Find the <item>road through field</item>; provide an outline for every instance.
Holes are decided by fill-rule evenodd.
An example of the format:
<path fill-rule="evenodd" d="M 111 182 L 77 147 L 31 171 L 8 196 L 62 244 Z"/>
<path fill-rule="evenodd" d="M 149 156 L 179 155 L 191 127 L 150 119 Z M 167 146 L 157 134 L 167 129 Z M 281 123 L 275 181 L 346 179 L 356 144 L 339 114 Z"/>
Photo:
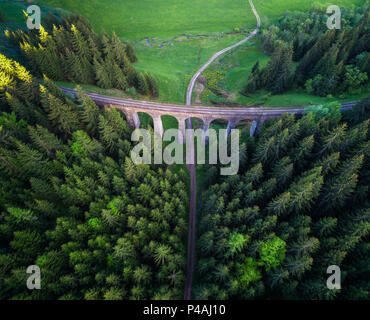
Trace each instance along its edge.
<path fill-rule="evenodd" d="M 194 138 L 187 140 L 188 145 L 191 152 L 190 156 L 193 160 L 193 164 L 189 164 L 188 166 L 190 173 L 190 200 L 189 213 L 188 236 L 187 261 L 187 272 L 184 295 L 184 300 L 191 300 L 191 293 L 195 258 L 196 213 L 196 195 L 197 191 L 196 182 L 196 166 L 194 144 Z M 250 5 L 257 20 L 257 27 L 249 36 L 235 44 L 216 53 L 200 68 L 192 78 L 187 90 L 186 103 L 187 107 L 191 105 L 192 94 L 195 83 L 204 70 L 214 61 L 220 56 L 229 51 L 243 44 L 256 35 L 260 27 L 261 23 L 260 18 L 255 8 L 252 0 L 249 0 Z M 192 128 L 192 121 L 190 117 L 187 121 L 188 130 Z"/>

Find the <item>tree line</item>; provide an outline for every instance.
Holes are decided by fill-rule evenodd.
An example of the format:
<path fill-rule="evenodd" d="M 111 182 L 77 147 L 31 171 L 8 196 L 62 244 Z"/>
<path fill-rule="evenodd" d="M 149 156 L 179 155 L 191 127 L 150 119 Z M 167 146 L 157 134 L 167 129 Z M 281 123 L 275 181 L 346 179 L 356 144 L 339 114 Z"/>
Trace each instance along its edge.
<path fill-rule="evenodd" d="M 308 92 L 319 96 L 338 95 L 356 92 L 369 83 L 370 67 L 370 40 L 369 17 L 369 4 L 352 11 L 344 10 L 342 30 L 328 30 L 326 24 L 327 16 L 316 10 L 312 10 L 307 13 L 297 12 L 288 12 L 274 25 L 267 30 L 262 30 L 262 48 L 265 54 L 272 55 L 267 67 L 261 68 L 258 61 L 254 66 L 244 90 L 245 94 L 251 94 L 260 89 L 265 89 L 275 94 L 280 94 L 292 88 L 303 88 Z"/>
<path fill-rule="evenodd" d="M 131 130 L 121 113 L 115 109 L 101 109 L 79 88 L 77 101 L 68 97 L 45 75 L 42 85 L 20 64 L 0 54 L 0 299 L 180 299 L 183 295 L 186 261 L 187 208 L 188 202 L 186 175 L 181 169 L 177 174 L 165 166 L 134 165 L 130 160 L 131 142 Z M 26 286 L 28 265 L 38 265 L 41 270 L 41 290 L 28 290 Z"/>
<path fill-rule="evenodd" d="M 44 74 L 51 79 L 58 81 L 70 81 L 74 83 L 96 85 L 104 89 L 114 88 L 125 91 L 132 89 L 143 95 L 158 96 L 158 85 L 155 78 L 151 74 L 138 72 L 132 65 L 137 59 L 134 49 L 129 42 L 123 43 L 114 32 L 110 37 L 104 31 L 101 37 L 96 34 L 83 16 L 72 14 L 67 16 L 63 15 L 61 19 L 49 14 L 45 19 L 45 26 L 41 26 L 40 30 L 33 30 L 25 31 L 19 30 L 11 32 L 7 30 L 5 34 L 11 42 L 19 45 L 21 50 L 28 60 L 29 66 L 32 72 L 40 77 Z"/>

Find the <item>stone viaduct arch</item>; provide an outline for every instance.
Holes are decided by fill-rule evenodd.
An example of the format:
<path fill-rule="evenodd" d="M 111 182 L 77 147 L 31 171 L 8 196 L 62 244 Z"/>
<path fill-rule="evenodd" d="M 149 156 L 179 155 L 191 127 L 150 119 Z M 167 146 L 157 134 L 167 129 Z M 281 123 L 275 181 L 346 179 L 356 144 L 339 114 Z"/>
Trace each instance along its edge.
<path fill-rule="evenodd" d="M 291 113 L 299 115 L 303 113 L 305 107 L 278 107 L 274 108 L 254 107 L 220 107 L 192 106 L 155 102 L 141 101 L 103 96 L 97 93 L 86 93 L 97 105 L 104 106 L 113 107 L 121 111 L 125 114 L 128 124 L 133 128 L 140 128 L 140 119 L 138 113 L 142 112 L 151 116 L 154 124 L 154 132 L 163 137 L 164 130 L 161 117 L 165 115 L 170 115 L 177 119 L 178 123 L 178 127 L 185 138 L 186 120 L 190 118 L 200 118 L 203 122 L 203 130 L 205 133 L 209 130 L 211 122 L 217 119 L 222 119 L 228 121 L 227 130 L 227 135 L 240 121 L 245 120 L 254 121 L 249 134 L 253 135 L 257 132 L 259 127 L 266 121 L 272 119 L 281 117 L 287 113 Z M 342 104 L 342 110 L 349 110 L 358 102 L 356 101 Z M 76 95 L 76 89 L 61 87 L 64 92 Z"/>
<path fill-rule="evenodd" d="M 187 112 L 171 111 L 157 111 L 159 110 L 149 111 L 148 109 L 140 110 L 136 107 L 116 105 L 112 105 L 110 106 L 120 110 L 125 114 L 128 124 L 133 128 L 140 128 L 140 120 L 137 112 L 144 112 L 152 117 L 154 125 L 154 132 L 160 136 L 163 137 L 164 130 L 161 116 L 169 115 L 177 119 L 178 123 L 178 128 L 185 139 L 186 135 L 186 120 L 190 118 L 199 118 L 203 123 L 202 127 L 205 134 L 204 134 L 202 143 L 207 143 L 208 140 L 207 133 L 210 128 L 211 123 L 216 120 L 222 119 L 227 121 L 227 135 L 229 135 L 232 129 L 234 129 L 239 122 L 243 120 L 255 121 L 255 129 L 250 131 L 253 136 L 257 128 L 267 120 L 275 117 L 263 115 L 264 116 L 246 115 L 222 115 L 218 114 L 216 108 L 214 114 L 206 115 L 199 113 L 197 113 L 195 109 L 190 116 Z"/>

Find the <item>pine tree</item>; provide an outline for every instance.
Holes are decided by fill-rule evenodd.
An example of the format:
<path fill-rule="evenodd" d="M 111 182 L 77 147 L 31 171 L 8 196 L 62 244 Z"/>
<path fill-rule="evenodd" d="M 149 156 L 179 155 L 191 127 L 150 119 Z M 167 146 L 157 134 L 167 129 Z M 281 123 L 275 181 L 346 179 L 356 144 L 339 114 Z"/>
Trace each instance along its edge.
<path fill-rule="evenodd" d="M 96 81 L 99 87 L 107 89 L 113 87 L 110 77 L 108 74 L 108 73 L 104 67 L 104 65 L 95 58 L 94 61 L 94 65 L 96 77 Z"/>
<path fill-rule="evenodd" d="M 245 93 L 249 94 L 253 93 L 257 90 L 260 89 L 260 76 L 259 61 L 257 61 L 253 67 L 250 75 L 245 89 Z"/>
<path fill-rule="evenodd" d="M 271 173 L 271 177 L 275 178 L 277 181 L 280 188 L 281 188 L 287 184 L 291 179 L 293 174 L 293 164 L 290 158 L 289 157 L 285 157 L 281 159 L 274 165 L 274 166 Z"/>
<path fill-rule="evenodd" d="M 325 209 L 340 209 L 344 204 L 346 200 L 350 197 L 354 190 L 358 182 L 358 171 L 361 167 L 363 163 L 364 155 L 356 155 L 354 158 L 350 159 L 345 162 L 339 167 L 337 171 L 337 175 L 327 181 L 324 186 L 324 191 L 320 202 L 320 206 Z"/>
<path fill-rule="evenodd" d="M 15 144 L 18 150 L 16 157 L 16 160 L 21 172 L 24 176 L 24 178 L 31 177 L 31 176 L 45 178 L 53 174 L 53 170 L 48 161 L 44 159 L 42 154 L 38 151 L 23 143 L 15 140 Z"/>
<path fill-rule="evenodd" d="M 137 62 L 137 57 L 133 48 L 131 44 L 129 43 L 131 42 L 126 42 L 125 45 L 125 50 L 126 54 L 129 59 L 131 63 L 133 63 Z"/>
<path fill-rule="evenodd" d="M 271 55 L 274 51 L 276 47 L 276 37 L 277 39 L 276 33 L 276 29 L 278 29 L 274 26 L 271 26 L 268 31 L 267 35 L 264 36 L 265 39 L 264 40 L 262 44 L 262 49 L 263 49 L 265 54 L 267 54 Z"/>
<path fill-rule="evenodd" d="M 325 175 L 326 175 L 332 172 L 337 166 L 339 162 L 340 154 L 339 152 L 334 152 L 323 158 L 322 158 L 313 164 L 314 167 L 322 167 L 322 174 Z"/>
<path fill-rule="evenodd" d="M 128 56 L 127 58 L 125 47 L 121 40 L 120 41 L 115 32 L 113 35 L 111 40 L 112 46 L 113 51 L 114 49 L 115 61 L 118 65 L 118 66 L 123 67 L 127 62 Z"/>
<path fill-rule="evenodd" d="M 32 109 L 29 109 L 27 105 L 12 95 L 7 92 L 6 93 L 6 98 L 11 110 L 16 113 L 18 117 L 25 120 L 29 123 L 33 124 L 35 121 L 35 116 Z"/>
<path fill-rule="evenodd" d="M 70 36 L 68 32 L 61 26 L 57 27 L 58 26 L 53 25 L 53 38 L 55 42 L 58 53 L 62 53 L 65 49 L 65 48 L 69 46 L 68 44 L 70 39 Z"/>
<path fill-rule="evenodd" d="M 320 40 L 315 43 L 315 44 L 305 55 L 298 66 L 295 73 L 295 80 L 300 84 L 304 84 L 309 77 L 310 70 L 312 69 L 312 66 L 316 64 L 329 49 L 332 45 L 335 40 L 336 34 L 336 30 L 328 30 Z"/>
<path fill-rule="evenodd" d="M 114 81 L 115 79 L 114 87 L 121 90 L 125 90 L 128 88 L 128 84 L 125 76 L 123 72 L 117 64 L 114 64 Z"/>
<path fill-rule="evenodd" d="M 99 115 L 99 131 L 100 139 L 103 143 L 107 150 L 111 153 L 113 153 L 117 147 L 118 134 L 105 118 L 101 115 Z"/>
<path fill-rule="evenodd" d="M 307 137 L 300 141 L 298 146 L 292 150 L 290 155 L 293 162 L 295 162 L 298 168 L 304 168 L 308 159 L 308 158 L 311 154 L 314 144 L 314 136 L 312 135 L 308 137 Z"/>
<path fill-rule="evenodd" d="M 149 90 L 147 82 L 145 78 L 141 73 L 137 73 L 136 76 L 136 81 L 135 79 L 136 86 L 135 86 L 138 92 L 143 95 L 147 95 Z"/>
<path fill-rule="evenodd" d="M 91 60 L 91 53 L 87 42 L 79 31 L 76 27 L 76 26 L 72 24 L 71 27 L 70 31 L 72 46 L 73 46 L 73 50 L 80 58 L 81 59 Z"/>
<path fill-rule="evenodd" d="M 55 83 L 55 82 L 50 79 L 45 75 L 43 76 L 44 84 L 50 94 L 62 101 L 62 102 L 72 106 L 74 105 L 73 101 L 68 98 L 63 92 L 61 88 L 58 87 Z"/>
<path fill-rule="evenodd" d="M 293 51 L 292 46 L 285 46 L 281 43 L 273 54 L 271 61 L 267 67 L 265 75 L 266 79 L 265 78 L 267 88 L 272 91 L 273 94 L 278 94 L 283 92 L 290 87 L 291 83 L 291 75 L 293 62 L 292 61 L 292 57 Z"/>
<path fill-rule="evenodd" d="M 57 128 L 60 133 L 66 137 L 70 136 L 73 132 L 79 128 L 79 120 L 78 113 L 74 110 L 73 110 L 71 106 L 65 104 L 57 98 L 52 95 L 46 91 L 42 100 L 43 105 L 48 114 L 48 117 L 52 124 Z"/>
<path fill-rule="evenodd" d="M 82 68 L 81 63 L 77 55 L 67 48 L 65 54 L 66 54 L 65 58 L 64 67 L 64 73 L 67 78 L 71 81 L 77 83 L 83 83 L 81 75 L 82 75 Z"/>
<path fill-rule="evenodd" d="M 149 94 L 153 97 L 155 98 L 158 97 L 158 85 L 156 80 L 153 76 L 148 74 L 149 73 L 145 73 L 144 76 L 148 86 Z"/>
<path fill-rule="evenodd" d="M 92 136 L 96 136 L 98 129 L 99 108 L 97 106 L 90 97 L 88 97 L 82 90 L 78 85 L 77 89 L 77 93 L 79 101 L 82 107 L 81 116 L 81 118 L 86 127 L 86 131 Z"/>
<path fill-rule="evenodd" d="M 29 134 L 33 144 L 37 147 L 39 151 L 43 152 L 51 158 L 55 159 L 56 153 L 58 151 L 66 152 L 67 151 L 61 140 L 56 136 L 43 127 L 37 126 L 35 127 L 37 128 L 29 127 Z"/>

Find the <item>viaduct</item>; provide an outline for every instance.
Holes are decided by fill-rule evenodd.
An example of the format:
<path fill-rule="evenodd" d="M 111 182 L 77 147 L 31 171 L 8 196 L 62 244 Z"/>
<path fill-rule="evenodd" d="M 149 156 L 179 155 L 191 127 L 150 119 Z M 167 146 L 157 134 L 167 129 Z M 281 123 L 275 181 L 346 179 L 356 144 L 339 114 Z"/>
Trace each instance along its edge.
<path fill-rule="evenodd" d="M 197 118 L 203 120 L 203 129 L 205 133 L 209 129 L 211 122 L 217 119 L 221 119 L 228 122 L 227 129 L 227 135 L 241 120 L 246 120 L 253 121 L 250 134 L 253 135 L 260 126 L 266 121 L 275 118 L 279 118 L 288 113 L 292 114 L 301 115 L 304 110 L 305 106 L 293 107 L 277 107 L 273 108 L 259 107 L 218 107 L 196 106 L 189 106 L 156 102 L 141 101 L 129 99 L 114 98 L 94 93 L 86 93 L 98 106 L 104 106 L 113 107 L 123 112 L 129 125 L 133 128 L 140 128 L 139 112 L 146 113 L 152 117 L 154 125 L 154 132 L 162 137 L 164 132 L 161 116 L 166 115 L 170 115 L 177 119 L 178 123 L 178 128 L 185 138 L 186 120 L 190 118 Z M 342 110 L 347 110 L 352 108 L 358 102 L 349 102 L 342 104 Z M 76 95 L 76 89 L 61 87 L 62 91 Z"/>

